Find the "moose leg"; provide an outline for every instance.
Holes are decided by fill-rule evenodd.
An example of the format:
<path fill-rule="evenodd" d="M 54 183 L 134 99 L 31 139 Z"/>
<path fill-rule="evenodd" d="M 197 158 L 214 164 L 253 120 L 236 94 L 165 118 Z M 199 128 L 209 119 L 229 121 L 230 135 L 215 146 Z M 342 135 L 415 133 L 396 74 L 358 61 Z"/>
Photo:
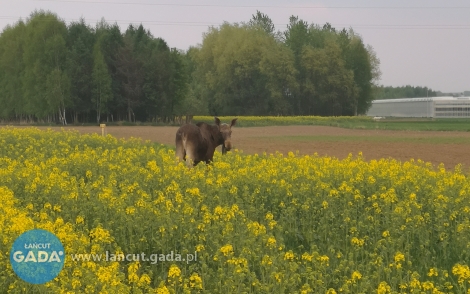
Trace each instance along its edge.
<path fill-rule="evenodd" d="M 186 147 L 186 156 L 185 161 L 186 159 L 186 164 L 188 167 L 192 167 L 196 162 L 196 153 L 193 147 L 194 146 L 188 146 L 189 144 Z"/>
<path fill-rule="evenodd" d="M 177 160 L 180 161 L 186 160 L 185 159 L 185 148 L 183 144 L 182 136 L 178 133 L 177 132 L 176 139 L 176 152 L 175 152 Z"/>

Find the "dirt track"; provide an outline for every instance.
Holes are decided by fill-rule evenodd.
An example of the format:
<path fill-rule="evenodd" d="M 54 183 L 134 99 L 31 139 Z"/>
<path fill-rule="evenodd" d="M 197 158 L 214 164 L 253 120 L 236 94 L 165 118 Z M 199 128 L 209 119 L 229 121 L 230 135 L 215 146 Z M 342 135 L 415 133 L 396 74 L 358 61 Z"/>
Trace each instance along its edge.
<path fill-rule="evenodd" d="M 379 130 L 367 130 L 345 129 L 333 127 L 317 126 L 277 126 L 267 127 L 233 128 L 232 139 L 233 146 L 246 153 L 260 153 L 264 152 L 271 153 L 278 151 L 285 153 L 298 150 L 300 154 L 312 154 L 316 152 L 320 155 L 326 155 L 344 159 L 349 153 L 356 155 L 361 151 L 366 160 L 385 158 L 391 157 L 402 161 L 406 161 L 412 158 L 431 162 L 435 165 L 443 162 L 448 170 L 461 162 L 467 171 L 470 167 L 470 132 L 397 131 Z M 175 134 L 178 127 L 159 127 L 143 126 L 135 127 L 117 126 L 115 127 L 107 127 L 107 133 L 119 138 L 136 137 L 174 146 Z M 281 136 L 326 136 L 326 140 L 298 139 L 292 141 Z M 75 129 L 82 133 L 101 133 L 101 129 L 97 127 L 65 127 Z M 455 138 L 460 139 L 459 143 L 446 143 L 447 138 L 450 142 Z M 428 142 L 432 137 L 439 139 L 439 143 Z M 357 139 L 344 139 L 353 136 Z M 405 140 L 405 142 L 392 142 L 394 140 L 401 141 Z M 60 129 L 60 127 L 49 127 L 53 129 Z M 412 142 L 406 142 L 406 138 L 409 138 Z M 421 138 L 424 142 L 415 142 Z M 45 130 L 48 127 L 40 127 Z M 377 141 L 374 137 L 379 137 Z"/>

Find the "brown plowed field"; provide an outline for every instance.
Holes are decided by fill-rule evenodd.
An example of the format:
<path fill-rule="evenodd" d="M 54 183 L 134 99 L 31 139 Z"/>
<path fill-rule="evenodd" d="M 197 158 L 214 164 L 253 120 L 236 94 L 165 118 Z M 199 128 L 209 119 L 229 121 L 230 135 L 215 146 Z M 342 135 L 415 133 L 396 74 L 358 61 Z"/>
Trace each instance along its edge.
<path fill-rule="evenodd" d="M 435 164 L 444 163 L 447 169 L 451 169 L 457 164 L 462 163 L 465 170 L 470 169 L 470 132 L 401 131 L 345 129 L 335 127 L 319 126 L 273 126 L 265 127 L 233 128 L 232 141 L 234 148 L 240 149 L 246 154 L 268 152 L 266 153 L 297 151 L 301 154 L 312 154 L 316 152 L 320 155 L 326 155 L 336 157 L 340 159 L 347 157 L 349 153 L 356 155 L 361 151 L 366 160 L 385 158 L 391 157 L 403 161 L 411 159 L 418 159 Z M 106 128 L 108 133 L 118 138 L 140 137 L 140 138 L 174 146 L 175 134 L 178 127 L 126 126 L 111 126 Z M 97 127 L 82 127 L 72 126 L 64 129 L 75 129 L 82 133 L 96 133 L 101 134 L 101 129 Z M 60 127 L 40 127 L 41 130 L 49 128 L 60 131 Z"/>

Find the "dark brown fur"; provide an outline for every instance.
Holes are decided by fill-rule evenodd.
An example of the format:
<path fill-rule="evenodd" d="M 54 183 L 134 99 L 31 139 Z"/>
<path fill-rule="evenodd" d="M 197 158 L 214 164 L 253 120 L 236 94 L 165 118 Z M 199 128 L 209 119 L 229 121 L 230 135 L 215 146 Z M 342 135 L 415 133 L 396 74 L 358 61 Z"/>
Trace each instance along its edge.
<path fill-rule="evenodd" d="M 232 148 L 231 143 L 231 127 L 235 125 L 237 118 L 233 119 L 230 125 L 226 124 L 221 124 L 219 118 L 215 117 L 215 125 L 209 125 L 205 123 L 189 124 L 184 125 L 179 128 L 176 134 L 176 157 L 180 160 L 185 160 L 188 166 L 196 165 L 202 161 L 206 163 L 212 162 L 215 149 L 222 144 L 222 153 L 224 154 Z"/>

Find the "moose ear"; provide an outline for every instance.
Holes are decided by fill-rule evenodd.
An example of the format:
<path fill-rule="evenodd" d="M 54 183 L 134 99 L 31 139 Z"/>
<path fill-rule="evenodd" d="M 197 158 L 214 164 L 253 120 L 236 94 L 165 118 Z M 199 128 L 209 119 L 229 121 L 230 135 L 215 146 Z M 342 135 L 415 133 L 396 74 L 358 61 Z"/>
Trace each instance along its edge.
<path fill-rule="evenodd" d="M 234 118 L 231 122 L 230 128 L 231 127 L 235 125 L 238 118 Z"/>
<path fill-rule="evenodd" d="M 220 120 L 218 117 L 214 117 L 215 121 L 215 124 L 218 126 L 220 126 L 221 121 Z"/>

